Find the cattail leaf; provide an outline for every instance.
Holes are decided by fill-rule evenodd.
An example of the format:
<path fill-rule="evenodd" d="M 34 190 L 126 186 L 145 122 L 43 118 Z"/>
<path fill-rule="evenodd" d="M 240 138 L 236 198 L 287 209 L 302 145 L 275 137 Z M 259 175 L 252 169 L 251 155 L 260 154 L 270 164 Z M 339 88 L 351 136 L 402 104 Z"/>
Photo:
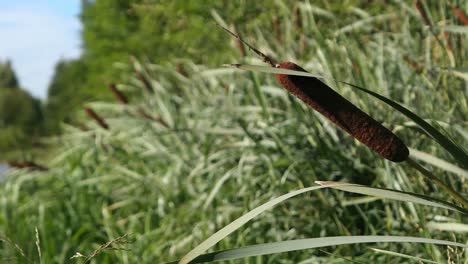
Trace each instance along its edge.
<path fill-rule="evenodd" d="M 456 211 L 461 213 L 468 214 L 467 210 L 441 200 L 438 200 L 428 196 L 424 195 L 400 191 L 387 189 L 369 187 L 357 184 L 353 184 L 343 185 L 344 184 L 339 182 L 323 181 L 316 181 L 315 183 L 332 188 L 348 192 L 390 199 L 400 201 L 410 202 L 425 205 Z"/>
<path fill-rule="evenodd" d="M 189 263 L 217 243 L 236 230 L 252 219 L 265 211 L 282 202 L 288 199 L 303 193 L 324 188 L 329 186 L 314 186 L 312 187 L 306 188 L 294 191 L 281 196 L 267 202 L 250 211 L 232 222 L 220 230 L 201 243 L 182 258 L 179 263 L 181 264 L 185 264 Z M 347 184 L 337 184 L 340 185 L 349 185 Z"/>
<path fill-rule="evenodd" d="M 424 152 L 415 149 L 409 148 L 410 152 L 410 157 L 423 161 L 437 167 L 449 172 L 451 172 L 460 176 L 463 178 L 468 179 L 468 171 L 465 170 L 444 160 L 438 158 L 434 156 Z"/>
<path fill-rule="evenodd" d="M 338 236 L 334 237 L 328 237 L 305 239 L 292 240 L 254 245 L 238 248 L 225 250 L 201 255 L 189 262 L 181 261 L 177 263 L 198 263 L 211 262 L 257 256 L 309 249 L 324 247 L 350 244 L 373 243 L 386 243 L 390 242 L 397 243 L 420 243 L 436 245 L 442 245 L 455 247 L 468 248 L 468 245 L 450 241 L 415 237 L 397 236 Z"/>
<path fill-rule="evenodd" d="M 462 148 L 458 146 L 445 136 L 433 126 L 411 111 L 400 104 L 386 97 L 359 86 L 346 82 L 337 80 L 330 77 L 312 74 L 305 72 L 286 69 L 275 68 L 263 66 L 236 64 L 230 64 L 225 66 L 233 67 L 246 70 L 277 74 L 281 74 L 328 79 L 336 81 L 352 87 L 364 92 L 378 99 L 387 104 L 407 117 L 417 124 L 430 135 L 438 143 L 444 148 L 465 168 L 468 166 L 468 154 Z"/>

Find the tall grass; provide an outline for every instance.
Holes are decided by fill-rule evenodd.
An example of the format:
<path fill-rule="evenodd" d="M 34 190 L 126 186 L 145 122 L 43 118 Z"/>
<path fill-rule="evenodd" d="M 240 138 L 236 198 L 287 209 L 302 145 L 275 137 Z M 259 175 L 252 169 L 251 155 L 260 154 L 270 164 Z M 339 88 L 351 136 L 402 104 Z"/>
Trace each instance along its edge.
<path fill-rule="evenodd" d="M 161 66 L 145 61 L 114 65 L 128 70 L 116 87 L 128 96 L 130 104 L 98 102 L 87 104 L 109 125 L 108 131 L 80 112 L 83 128 L 67 126 L 64 135 L 48 141 L 57 149 L 55 157 L 47 165 L 48 171 L 15 170 L 0 186 L 0 256 L 11 263 L 158 263 L 178 259 L 209 236 L 250 210 L 291 190 L 311 186 L 318 180 L 348 182 L 430 195 L 435 198 L 450 200 L 449 196 L 430 183 L 414 169 L 404 164 L 395 164 L 382 159 L 280 88 L 271 75 L 244 72 L 228 68 L 211 69 L 185 61 L 176 61 L 173 66 Z M 426 4 L 434 25 L 431 31 L 422 21 L 416 8 L 403 1 L 392 2 L 385 6 L 375 5 L 316 6 L 306 1 L 297 4 L 297 11 L 278 0 L 277 29 L 259 28 L 254 32 L 242 32 L 242 25 L 237 25 L 241 34 L 249 37 L 260 50 L 279 59 L 294 61 L 313 73 L 328 75 L 363 86 L 403 104 L 436 126 L 460 148 L 467 149 L 466 128 L 466 74 L 461 74 L 467 57 L 466 33 L 449 33 L 451 48 L 440 46 L 432 31 L 444 42 L 443 35 L 434 21 L 448 20 L 452 24 L 459 23 L 444 1 Z M 443 209 L 364 197 L 326 189 L 292 199 L 273 210 L 267 211 L 217 244 L 212 251 L 262 243 L 329 236 L 372 235 L 412 236 L 466 242 L 466 233 L 433 228 L 435 223 L 463 223 L 463 215 Z M 407 256 L 438 262 L 466 262 L 466 256 L 459 249 L 430 245 L 380 243 L 372 246 L 385 251 L 377 251 L 364 244 L 348 245 L 285 253 L 245 259 L 244 263 L 340 263 L 348 261 L 387 263 L 411 261 Z M 452 163 L 457 162 L 412 122 L 384 105 L 339 83 L 330 83 L 336 90 L 393 131 L 409 146 Z M 432 172 L 462 194 L 466 194 L 467 183 L 463 177 L 429 165 Z M 245 58 L 226 58 L 226 63 L 239 62 L 262 63 L 252 55 Z M 302 17 L 299 30 L 293 14 Z M 176 65 L 183 65 L 184 74 L 178 73 Z"/>

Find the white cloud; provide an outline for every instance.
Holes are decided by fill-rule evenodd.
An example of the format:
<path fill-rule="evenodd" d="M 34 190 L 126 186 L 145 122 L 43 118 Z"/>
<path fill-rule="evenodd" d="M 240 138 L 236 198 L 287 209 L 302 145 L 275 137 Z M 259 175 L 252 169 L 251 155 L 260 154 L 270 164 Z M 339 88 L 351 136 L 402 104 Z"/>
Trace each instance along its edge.
<path fill-rule="evenodd" d="M 0 58 L 3 59 L 9 58 L 12 62 L 15 70 L 22 86 L 32 94 L 41 98 L 45 98 L 47 93 L 47 87 L 53 74 L 54 67 L 60 58 L 74 58 L 79 56 L 80 52 L 80 24 L 77 17 L 67 17 L 48 9 L 44 5 L 40 6 L 25 5 L 0 8 Z"/>

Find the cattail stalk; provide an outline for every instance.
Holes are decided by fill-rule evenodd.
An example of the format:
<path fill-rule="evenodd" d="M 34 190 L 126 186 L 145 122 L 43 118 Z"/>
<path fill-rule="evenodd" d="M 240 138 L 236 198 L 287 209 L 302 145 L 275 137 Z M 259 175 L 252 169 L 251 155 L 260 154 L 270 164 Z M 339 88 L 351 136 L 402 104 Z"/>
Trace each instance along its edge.
<path fill-rule="evenodd" d="M 99 116 L 94 110 L 88 107 L 84 107 L 84 109 L 86 113 L 90 118 L 94 119 L 99 126 L 107 130 L 109 129 L 109 128 L 108 124 L 104 121 L 104 119 Z"/>
<path fill-rule="evenodd" d="M 129 101 L 128 100 L 126 96 L 120 91 L 119 91 L 114 83 L 110 83 L 108 87 L 111 92 L 120 103 L 124 104 L 128 104 Z"/>
<path fill-rule="evenodd" d="M 437 185 L 443 189 L 447 192 L 455 199 L 462 204 L 464 208 L 468 208 L 468 200 L 467 200 L 457 192 L 443 182 L 429 171 L 420 165 L 415 161 L 411 158 L 410 157 L 407 159 L 407 163 L 417 170 Z"/>

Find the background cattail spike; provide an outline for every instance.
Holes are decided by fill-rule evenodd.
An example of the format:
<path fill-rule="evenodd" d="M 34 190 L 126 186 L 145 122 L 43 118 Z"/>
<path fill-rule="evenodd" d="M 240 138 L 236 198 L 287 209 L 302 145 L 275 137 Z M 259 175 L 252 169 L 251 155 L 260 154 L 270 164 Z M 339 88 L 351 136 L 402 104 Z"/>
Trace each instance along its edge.
<path fill-rule="evenodd" d="M 129 101 L 128 100 L 124 94 L 120 91 L 119 91 L 114 83 L 112 83 L 108 86 L 109 88 L 109 89 L 114 95 L 119 102 L 123 104 L 128 104 Z"/>
<path fill-rule="evenodd" d="M 97 124 L 98 122 L 98 125 L 107 130 L 109 129 L 109 128 L 108 124 L 104 121 L 104 119 L 99 116 L 94 110 L 88 107 L 84 107 L 84 109 L 87 115 L 96 121 Z"/>

